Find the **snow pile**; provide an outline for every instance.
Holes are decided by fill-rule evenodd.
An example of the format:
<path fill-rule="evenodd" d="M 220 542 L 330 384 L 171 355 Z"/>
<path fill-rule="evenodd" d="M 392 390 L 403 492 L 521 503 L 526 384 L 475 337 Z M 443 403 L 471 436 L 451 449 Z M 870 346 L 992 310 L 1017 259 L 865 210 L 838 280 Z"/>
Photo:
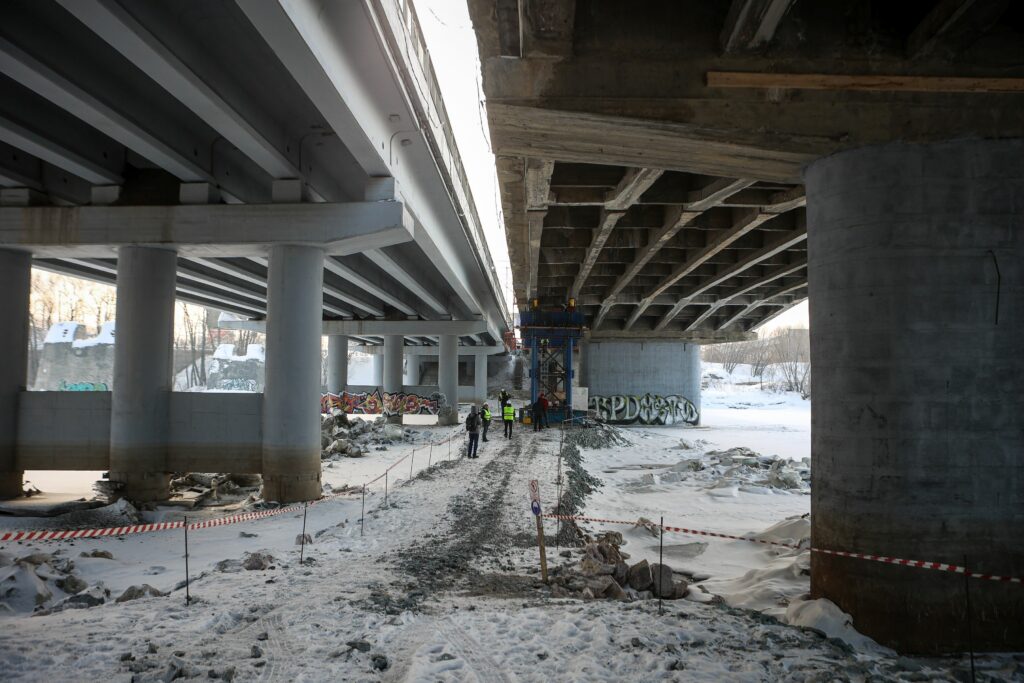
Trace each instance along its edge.
<path fill-rule="evenodd" d="M 72 343 L 72 347 L 76 349 L 85 348 L 89 348 L 100 345 L 113 345 L 115 342 L 115 321 L 109 321 L 102 324 L 98 335 L 94 337 L 83 339 L 75 339 Z"/>
<path fill-rule="evenodd" d="M 44 344 L 65 343 L 73 342 L 80 324 L 76 322 L 58 322 L 51 326 L 44 339 Z"/>
<path fill-rule="evenodd" d="M 823 599 L 793 601 L 786 610 L 784 622 L 794 626 L 809 628 L 829 638 L 835 638 L 847 644 L 857 651 L 881 653 L 893 655 L 893 651 L 881 646 L 872 639 L 860 633 L 854 629 L 851 616 L 843 611 L 831 601 Z"/>
<path fill-rule="evenodd" d="M 0 551 L 0 616 L 39 615 L 70 609 L 84 608 L 103 603 L 109 594 L 101 585 L 95 586 L 90 590 L 89 584 L 77 574 L 75 560 L 60 557 L 64 549 L 59 549 L 51 553 L 39 551 L 22 552 L 19 556 Z M 111 553 L 95 554 L 81 553 L 86 562 L 110 560 Z"/>

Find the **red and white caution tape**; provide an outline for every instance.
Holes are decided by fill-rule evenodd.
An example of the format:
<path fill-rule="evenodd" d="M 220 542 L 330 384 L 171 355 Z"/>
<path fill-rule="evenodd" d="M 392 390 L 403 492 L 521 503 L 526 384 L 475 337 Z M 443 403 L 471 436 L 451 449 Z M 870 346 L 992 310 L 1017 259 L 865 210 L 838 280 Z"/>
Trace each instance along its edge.
<path fill-rule="evenodd" d="M 119 527 L 74 529 L 70 530 L 14 530 L 0 533 L 0 542 L 13 541 L 65 540 L 69 539 L 120 536 L 178 529 L 182 529 L 185 525 L 184 521 L 132 525 Z M 253 511 L 204 521 L 188 522 L 188 530 L 196 530 L 210 528 L 266 518 L 291 512 L 296 512 L 303 509 L 304 505 L 293 505 L 285 507 Z M 399 464 L 414 454 L 416 449 L 412 451 L 391 465 L 379 476 L 363 485 L 371 484 L 383 478 Z M 309 502 L 309 507 L 323 502 L 343 494 L 329 494 L 319 499 Z M 438 446 L 452 440 L 453 435 L 431 446 Z"/>
<path fill-rule="evenodd" d="M 944 563 L 915 560 L 811 547 L 807 548 L 811 552 L 918 568 L 937 570 L 963 574 L 970 578 L 1021 584 L 1024 580 L 1020 577 L 1006 576 L 974 572 L 963 566 Z M 708 531 L 666 525 L 662 528 L 667 532 L 676 532 L 692 535 L 714 537 L 784 547 L 790 549 L 805 549 L 800 546 L 776 541 L 732 535 Z M 638 525 L 636 521 L 615 520 L 589 517 L 551 514 L 544 514 L 543 518 L 566 520 L 629 525 Z M 652 524 L 656 529 L 659 524 Z"/>
<path fill-rule="evenodd" d="M 64 530 L 29 530 L 11 531 L 0 533 L 0 542 L 7 541 L 60 540 L 80 538 L 93 538 L 128 535 L 185 528 L 185 521 L 142 524 L 118 527 Z M 293 505 L 285 507 L 253 511 L 202 521 L 188 522 L 188 530 L 194 530 L 210 528 L 266 518 L 291 512 L 297 512 L 303 509 L 304 505 Z M 308 503 L 309 507 L 324 502 L 342 494 L 330 494 L 322 498 Z"/>

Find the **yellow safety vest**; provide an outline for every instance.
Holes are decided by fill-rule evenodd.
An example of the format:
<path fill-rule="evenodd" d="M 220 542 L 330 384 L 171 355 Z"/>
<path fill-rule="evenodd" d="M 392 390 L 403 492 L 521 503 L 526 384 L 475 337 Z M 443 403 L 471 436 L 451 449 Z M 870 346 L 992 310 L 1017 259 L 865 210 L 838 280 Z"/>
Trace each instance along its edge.
<path fill-rule="evenodd" d="M 515 417 L 515 409 L 511 405 L 507 405 L 503 407 L 503 420 L 508 421 L 514 421 Z"/>
<path fill-rule="evenodd" d="M 490 421 L 491 419 L 491 412 L 490 410 L 485 408 L 486 409 L 482 409 L 482 417 L 484 421 Z"/>

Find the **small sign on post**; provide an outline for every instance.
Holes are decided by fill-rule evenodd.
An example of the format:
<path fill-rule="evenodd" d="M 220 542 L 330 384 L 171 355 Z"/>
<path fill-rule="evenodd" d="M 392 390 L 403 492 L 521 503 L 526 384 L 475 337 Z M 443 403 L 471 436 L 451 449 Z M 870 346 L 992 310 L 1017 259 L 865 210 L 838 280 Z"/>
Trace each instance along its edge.
<path fill-rule="evenodd" d="M 530 480 L 529 484 L 531 504 L 531 510 L 534 515 L 536 520 L 541 567 L 542 579 L 547 584 L 548 578 L 544 534 L 541 514 L 542 510 L 540 501 L 539 484 L 539 480 Z"/>

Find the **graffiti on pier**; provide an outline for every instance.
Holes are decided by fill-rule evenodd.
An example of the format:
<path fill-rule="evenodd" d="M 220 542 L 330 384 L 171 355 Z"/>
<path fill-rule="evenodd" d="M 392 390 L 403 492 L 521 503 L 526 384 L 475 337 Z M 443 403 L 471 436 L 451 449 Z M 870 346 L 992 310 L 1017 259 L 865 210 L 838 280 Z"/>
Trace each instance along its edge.
<path fill-rule="evenodd" d="M 321 410 L 325 413 L 337 409 L 349 414 L 382 414 L 386 416 L 407 414 L 436 415 L 445 404 L 444 396 L 438 392 L 426 397 L 410 393 L 386 393 L 376 390 L 372 392 L 354 393 L 344 392 L 340 394 L 328 393 L 321 396 Z"/>
<path fill-rule="evenodd" d="M 258 384 L 256 379 L 246 378 L 220 378 L 215 384 L 214 388 L 221 390 L 228 391 L 258 392 Z"/>
<path fill-rule="evenodd" d="M 645 394 L 643 395 L 590 396 L 588 408 L 595 411 L 598 418 L 612 424 L 666 425 L 683 423 L 696 424 L 699 420 L 699 414 L 693 403 L 684 397 L 676 395 L 662 396 Z"/>
<path fill-rule="evenodd" d="M 77 382 L 71 383 L 61 380 L 57 390 L 62 391 L 85 392 L 102 391 L 109 391 L 108 385 L 103 382 Z"/>

